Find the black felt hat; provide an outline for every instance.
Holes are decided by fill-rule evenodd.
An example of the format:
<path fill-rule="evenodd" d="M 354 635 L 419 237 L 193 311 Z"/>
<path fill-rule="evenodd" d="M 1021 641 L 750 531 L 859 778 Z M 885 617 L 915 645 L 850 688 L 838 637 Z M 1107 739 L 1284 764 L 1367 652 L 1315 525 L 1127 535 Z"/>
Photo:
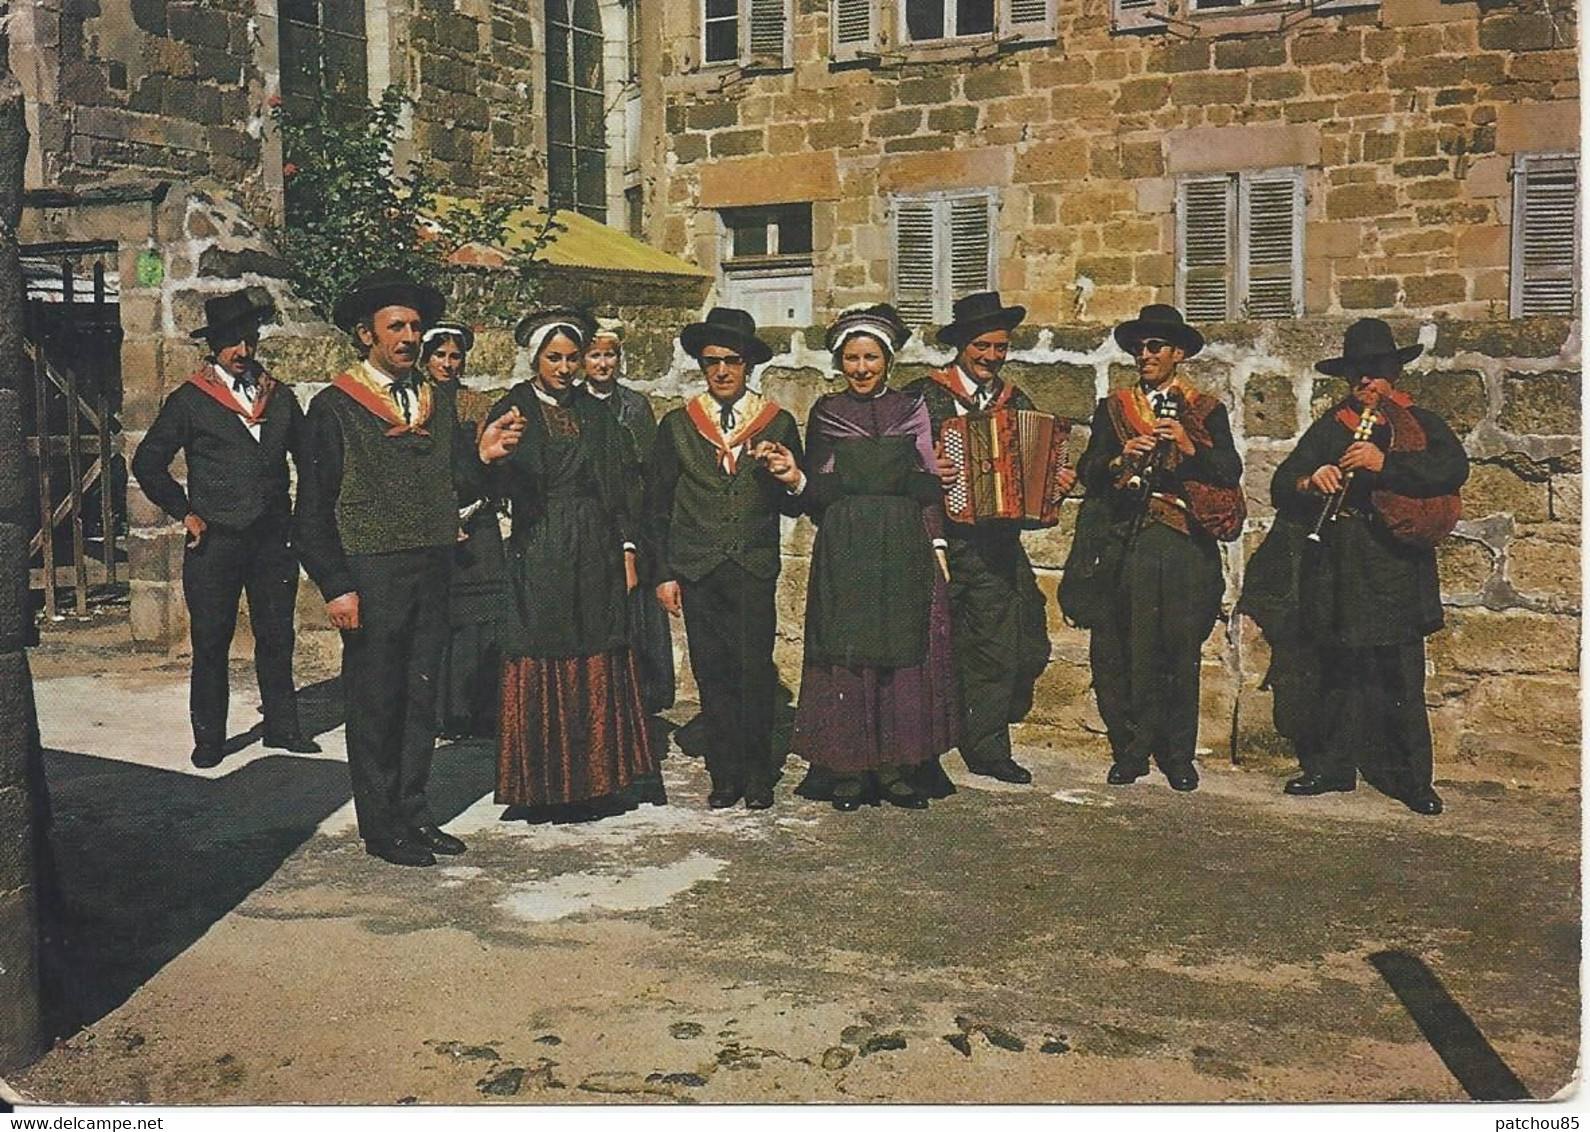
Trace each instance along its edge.
<path fill-rule="evenodd" d="M 264 287 L 251 286 L 241 290 L 206 300 L 204 306 L 206 324 L 192 332 L 192 337 L 210 342 L 231 337 L 249 329 L 256 329 L 261 323 L 274 320 L 276 316 L 275 302 Z"/>
<path fill-rule="evenodd" d="M 1353 378 L 1365 373 L 1374 373 L 1379 364 L 1393 358 L 1399 367 L 1419 356 L 1425 348 L 1420 344 L 1398 347 L 1392 329 L 1385 321 L 1377 318 L 1363 318 L 1350 325 L 1345 333 L 1342 356 L 1317 362 L 1315 370 L 1328 375 Z"/>
<path fill-rule="evenodd" d="M 698 359 L 706 345 L 719 345 L 735 349 L 745 357 L 750 366 L 763 364 L 773 356 L 773 349 L 758 337 L 756 324 L 751 314 L 741 309 L 725 307 L 713 307 L 708 313 L 704 321 L 687 325 L 680 332 L 680 341 L 687 354 Z"/>
<path fill-rule="evenodd" d="M 1129 354 L 1135 355 L 1141 342 L 1150 338 L 1160 338 L 1180 348 L 1188 359 L 1200 352 L 1205 343 L 1202 334 L 1186 322 L 1180 310 L 1167 304 L 1150 304 L 1142 307 L 1137 318 L 1119 324 L 1114 331 L 1114 338 L 1118 345 Z"/>
<path fill-rule="evenodd" d="M 403 306 L 417 311 L 426 327 L 432 324 L 442 315 L 446 304 L 443 295 L 433 287 L 417 282 L 396 269 L 381 269 L 357 281 L 337 302 L 333 311 L 333 322 L 341 329 L 351 332 L 356 324 L 388 306 Z"/>
<path fill-rule="evenodd" d="M 952 321 L 936 333 L 937 342 L 958 348 L 991 330 L 1000 329 L 1011 330 L 1026 318 L 1026 308 L 1018 305 L 1004 306 L 997 290 L 969 294 L 955 301 L 952 307 Z"/>

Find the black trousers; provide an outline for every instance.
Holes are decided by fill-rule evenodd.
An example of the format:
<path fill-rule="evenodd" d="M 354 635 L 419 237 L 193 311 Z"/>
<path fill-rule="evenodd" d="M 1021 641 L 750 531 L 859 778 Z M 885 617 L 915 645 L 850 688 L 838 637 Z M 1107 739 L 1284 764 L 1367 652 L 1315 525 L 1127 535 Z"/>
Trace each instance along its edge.
<path fill-rule="evenodd" d="M 229 649 L 235 633 L 240 598 L 246 591 L 255 643 L 255 664 L 268 734 L 295 734 L 299 729 L 293 682 L 294 612 L 300 566 L 286 539 L 284 523 L 266 519 L 240 531 L 209 526 L 197 547 L 186 550 L 183 569 L 183 590 L 189 613 L 193 659 L 190 689 L 190 715 L 196 744 L 220 746 L 226 740 L 229 693 Z"/>
<path fill-rule="evenodd" d="M 1162 769 L 1188 765 L 1194 760 L 1199 716 L 1201 648 L 1218 616 L 1223 581 L 1219 554 L 1212 542 L 1192 538 L 1158 522 L 1149 522 L 1134 538 L 1126 552 L 1107 621 L 1090 634 L 1090 660 L 1096 697 L 1116 763 L 1142 772 L 1153 758 Z"/>
<path fill-rule="evenodd" d="M 689 655 L 700 698 L 707 744 L 706 763 L 714 788 L 755 789 L 769 784 L 774 776 L 772 738 L 778 681 L 772 657 L 776 624 L 775 593 L 777 579 L 757 578 L 733 562 L 724 562 L 701 580 L 680 583 Z"/>
<path fill-rule="evenodd" d="M 449 590 L 454 548 L 446 546 L 372 555 L 352 555 L 347 559 L 360 599 L 360 629 L 343 632 L 342 687 L 345 701 L 348 760 L 360 836 L 366 840 L 389 840 L 405 836 L 414 826 L 435 824 L 428 810 L 426 792 L 436 734 L 435 706 L 440 658 L 449 636 Z"/>
<path fill-rule="evenodd" d="M 947 554 L 951 578 L 949 586 L 953 644 L 963 704 L 963 736 L 959 749 L 966 764 L 974 771 L 994 766 L 1012 757 L 1009 725 L 1025 718 L 1032 706 L 1035 684 L 1051 657 L 1044 602 L 1030 563 L 1015 532 L 997 531 L 984 538 L 949 538 Z"/>
<path fill-rule="evenodd" d="M 1323 741 L 1306 770 L 1331 778 L 1353 779 L 1361 766 L 1367 777 L 1395 795 L 1430 788 L 1433 768 L 1432 741 L 1425 701 L 1425 645 L 1422 638 L 1411 643 L 1358 647 L 1327 647 L 1320 649 L 1320 669 L 1324 693 L 1319 728 Z"/>

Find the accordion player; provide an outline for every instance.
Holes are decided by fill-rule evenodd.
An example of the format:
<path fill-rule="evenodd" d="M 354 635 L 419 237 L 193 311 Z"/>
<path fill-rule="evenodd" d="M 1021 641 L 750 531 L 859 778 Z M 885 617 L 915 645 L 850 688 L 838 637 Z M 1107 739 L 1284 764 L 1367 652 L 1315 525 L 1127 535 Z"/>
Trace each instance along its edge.
<path fill-rule="evenodd" d="M 1056 525 L 1064 492 L 1060 486 L 1060 476 L 1067 463 L 1071 421 L 1040 411 L 1001 408 L 945 419 L 940 435 L 944 456 L 956 464 L 957 480 L 945 493 L 945 512 L 950 521 L 967 524 L 998 521 L 1014 521 L 1033 528 Z"/>

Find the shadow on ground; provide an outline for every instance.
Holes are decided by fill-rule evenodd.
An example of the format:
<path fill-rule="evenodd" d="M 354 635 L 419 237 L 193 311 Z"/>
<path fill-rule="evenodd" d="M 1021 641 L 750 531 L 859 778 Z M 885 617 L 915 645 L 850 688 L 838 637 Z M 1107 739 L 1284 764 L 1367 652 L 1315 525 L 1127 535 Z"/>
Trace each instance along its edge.
<path fill-rule="evenodd" d="M 61 750 L 45 749 L 45 770 L 55 815 L 53 838 L 59 893 L 54 935 L 59 944 L 47 979 L 52 989 L 52 1030 L 66 1035 L 105 1016 L 270 878 L 351 797 L 346 765 L 342 760 L 275 755 L 255 759 L 216 779 Z M 492 788 L 495 769 L 490 743 L 462 742 L 438 749 L 429 791 L 435 816 L 444 824 Z M 300 702 L 305 733 L 321 735 L 341 724 L 340 697 L 334 679 L 304 689 Z"/>

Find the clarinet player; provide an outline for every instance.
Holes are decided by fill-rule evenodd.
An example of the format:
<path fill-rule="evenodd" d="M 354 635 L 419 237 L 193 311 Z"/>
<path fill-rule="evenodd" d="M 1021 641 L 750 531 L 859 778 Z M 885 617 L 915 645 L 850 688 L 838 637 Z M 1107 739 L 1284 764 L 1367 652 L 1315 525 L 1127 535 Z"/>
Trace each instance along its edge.
<path fill-rule="evenodd" d="M 1225 407 L 1215 398 L 1192 388 L 1176 374 L 1179 363 L 1201 351 L 1203 339 L 1175 307 L 1153 303 L 1114 330 L 1115 340 L 1136 362 L 1139 381 L 1100 401 L 1093 418 L 1089 445 L 1078 469 L 1093 505 L 1105 508 L 1113 536 L 1122 545 L 1119 571 L 1111 577 L 1099 620 L 1091 627 L 1090 662 L 1098 705 L 1114 758 L 1106 782 L 1120 787 L 1137 781 L 1155 761 L 1173 790 L 1194 791 L 1200 783 L 1194 761 L 1199 713 L 1200 649 L 1218 617 L 1224 586 L 1216 535 L 1230 537 L 1224 530 L 1212 532 L 1195 504 L 1194 485 L 1205 485 L 1228 496 L 1239 486 L 1241 470 Z"/>
<path fill-rule="evenodd" d="M 1346 330 L 1342 355 L 1316 363 L 1317 371 L 1348 380 L 1349 394 L 1312 424 L 1272 478 L 1272 497 L 1281 516 L 1313 526 L 1300 574 L 1300 624 L 1318 653 L 1323 688 L 1318 743 L 1284 793 L 1303 797 L 1355 789 L 1358 771 L 1419 814 L 1438 815 L 1444 807 L 1432 784 L 1432 744 L 1425 699 L 1425 637 L 1443 627 L 1435 547 L 1456 522 L 1460 507 L 1456 493 L 1469 474 L 1465 448 L 1445 422 L 1395 387 L 1405 365 L 1423 351 L 1420 345 L 1397 346 L 1390 326 L 1379 319 L 1361 319 Z"/>

